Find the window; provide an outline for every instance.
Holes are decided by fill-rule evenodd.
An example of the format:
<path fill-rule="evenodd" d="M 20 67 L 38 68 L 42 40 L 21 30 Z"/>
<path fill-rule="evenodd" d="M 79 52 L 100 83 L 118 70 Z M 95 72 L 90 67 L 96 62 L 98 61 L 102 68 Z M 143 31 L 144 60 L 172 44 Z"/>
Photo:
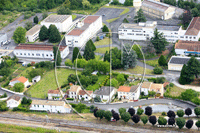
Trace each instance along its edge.
<path fill-rule="evenodd" d="M 123 30 L 126 32 L 127 32 L 127 30 Z"/>
<path fill-rule="evenodd" d="M 44 104 L 43 107 L 44 109 Z"/>
<path fill-rule="evenodd" d="M 23 54 L 26 55 L 26 53 Z"/>
<path fill-rule="evenodd" d="M 69 39 L 68 42 L 71 42 Z"/>
<path fill-rule="evenodd" d="M 40 106 L 38 105 L 37 105 L 38 107 Z"/>
<path fill-rule="evenodd" d="M 188 36 L 185 37 L 188 38 Z"/>
<path fill-rule="evenodd" d="M 36 105 L 33 106 L 36 107 Z"/>
<path fill-rule="evenodd" d="M 75 41 L 75 43 L 78 43 L 78 41 Z"/>
<path fill-rule="evenodd" d="M 146 32 L 144 31 L 143 31 L 144 33 Z"/>
<path fill-rule="evenodd" d="M 18 55 L 18 53 L 15 54 Z"/>
<path fill-rule="evenodd" d="M 50 54 L 51 57 L 54 55 Z"/>
<path fill-rule="evenodd" d="M 45 55 L 48 57 L 48 54 Z"/>
<path fill-rule="evenodd" d="M 19 54 L 22 55 L 22 53 Z"/>
<path fill-rule="evenodd" d="M 192 37 L 195 39 L 196 39 L 196 37 Z"/>
<path fill-rule="evenodd" d="M 123 30 L 119 30 L 117 31 L 121 31 Z"/>
<path fill-rule="evenodd" d="M 88 99 L 88 97 L 85 98 Z"/>
<path fill-rule="evenodd" d="M 189 38 L 192 39 L 192 37 Z"/>
<path fill-rule="evenodd" d="M 36 56 L 40 56 L 40 54 L 36 54 Z"/>
<path fill-rule="evenodd" d="M 32 56 L 34 56 L 34 53 L 32 53 Z"/>
<path fill-rule="evenodd" d="M 27 54 L 30 56 L 30 53 Z"/>

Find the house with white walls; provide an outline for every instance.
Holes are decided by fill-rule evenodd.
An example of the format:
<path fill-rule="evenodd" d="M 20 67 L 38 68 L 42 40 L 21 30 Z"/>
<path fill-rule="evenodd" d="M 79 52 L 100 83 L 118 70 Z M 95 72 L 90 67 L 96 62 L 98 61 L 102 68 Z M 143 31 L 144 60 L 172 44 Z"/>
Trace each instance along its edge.
<path fill-rule="evenodd" d="M 78 99 L 80 100 L 84 99 L 84 101 L 90 101 L 88 100 L 92 99 L 93 95 L 93 91 L 84 90 L 80 90 L 78 94 Z"/>
<path fill-rule="evenodd" d="M 41 20 L 41 25 L 45 25 L 48 29 L 50 25 L 55 25 L 57 28 L 59 32 L 67 32 L 72 25 L 73 24 L 72 20 L 72 16 L 70 15 L 49 15 L 49 16 L 42 21 Z"/>
<path fill-rule="evenodd" d="M 33 100 L 30 106 L 30 110 L 41 111 L 46 111 L 52 113 L 71 113 L 72 110 L 70 105 L 67 104 L 63 101 L 56 101 L 40 100 Z"/>
<path fill-rule="evenodd" d="M 119 98 L 123 99 L 134 100 L 138 100 L 140 95 L 140 88 L 137 84 L 137 86 L 120 86 L 117 91 L 118 93 L 118 99 L 121 99 Z"/>
<path fill-rule="evenodd" d="M 10 96 L 6 101 L 7 105 L 7 107 L 11 108 L 18 107 L 21 102 L 21 98 L 20 97 L 16 95 L 14 95 Z"/>
<path fill-rule="evenodd" d="M 16 57 L 19 58 L 29 58 L 46 59 L 50 59 L 48 60 L 54 59 L 53 48 L 54 45 L 40 44 L 18 44 L 15 48 L 13 52 Z M 59 46 L 58 45 L 61 56 L 61 58 L 64 59 L 69 53 L 69 47 L 67 46 Z"/>
<path fill-rule="evenodd" d="M 80 88 L 82 87 L 77 85 L 73 85 L 69 87 L 71 88 L 68 90 L 68 97 L 71 98 L 78 99 L 79 98 L 78 94 L 82 89 Z"/>
<path fill-rule="evenodd" d="M 40 28 L 43 26 L 40 25 L 36 25 L 34 26 L 29 30 L 26 32 L 26 38 L 27 42 L 35 42 L 39 37 Z"/>
<path fill-rule="evenodd" d="M 151 87 L 152 82 L 143 82 L 141 86 L 139 87 L 141 88 L 140 91 L 145 93 L 144 94 L 144 95 L 148 95 L 148 91 L 150 90 L 150 85 Z"/>
<path fill-rule="evenodd" d="M 23 83 L 25 88 L 26 87 L 30 84 L 29 83 L 28 79 L 22 76 L 20 77 L 15 78 L 10 81 L 9 85 L 12 87 L 16 84 L 14 83 Z"/>
<path fill-rule="evenodd" d="M 103 100 L 111 100 L 113 96 L 115 93 L 115 88 L 113 87 L 108 86 L 104 86 L 99 89 L 94 91 L 93 96 L 94 99 L 97 95 L 98 96 Z"/>
<path fill-rule="evenodd" d="M 48 90 L 48 100 L 59 100 L 61 97 L 60 91 L 58 90 Z"/>
<path fill-rule="evenodd" d="M 102 27 L 102 16 L 92 15 L 88 15 L 90 16 L 87 16 L 78 22 L 77 23 L 75 27 L 70 31 L 65 34 L 65 37 L 66 45 L 70 47 L 81 47 L 85 45 L 87 41 L 97 33 Z"/>

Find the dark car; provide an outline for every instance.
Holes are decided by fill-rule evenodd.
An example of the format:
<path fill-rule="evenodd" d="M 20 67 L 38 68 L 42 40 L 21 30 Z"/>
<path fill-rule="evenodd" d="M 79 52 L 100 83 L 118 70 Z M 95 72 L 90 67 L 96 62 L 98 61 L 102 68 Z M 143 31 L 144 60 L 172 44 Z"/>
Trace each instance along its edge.
<path fill-rule="evenodd" d="M 28 85 L 27 88 L 30 88 L 31 86 L 32 85 Z"/>

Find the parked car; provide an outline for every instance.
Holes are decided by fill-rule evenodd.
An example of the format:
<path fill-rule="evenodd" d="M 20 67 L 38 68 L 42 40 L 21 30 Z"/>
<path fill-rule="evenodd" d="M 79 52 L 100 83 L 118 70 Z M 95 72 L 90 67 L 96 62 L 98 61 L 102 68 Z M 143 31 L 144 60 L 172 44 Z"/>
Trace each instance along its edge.
<path fill-rule="evenodd" d="M 31 86 L 32 85 L 28 85 L 27 88 L 30 88 Z"/>

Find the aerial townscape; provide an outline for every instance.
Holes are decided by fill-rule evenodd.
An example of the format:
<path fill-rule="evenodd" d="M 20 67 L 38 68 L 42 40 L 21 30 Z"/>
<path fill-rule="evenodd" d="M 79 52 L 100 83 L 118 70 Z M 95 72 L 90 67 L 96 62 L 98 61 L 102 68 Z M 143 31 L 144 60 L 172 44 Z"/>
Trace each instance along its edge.
<path fill-rule="evenodd" d="M 111 133 L 109 132 L 120 133 L 130 132 L 137 133 L 145 133 L 149 132 L 162 133 L 198 133 L 200 126 L 200 24 L 200 0 L 159 0 L 0 0 L 0 133 L 55 133 L 59 132 L 66 133 Z"/>

